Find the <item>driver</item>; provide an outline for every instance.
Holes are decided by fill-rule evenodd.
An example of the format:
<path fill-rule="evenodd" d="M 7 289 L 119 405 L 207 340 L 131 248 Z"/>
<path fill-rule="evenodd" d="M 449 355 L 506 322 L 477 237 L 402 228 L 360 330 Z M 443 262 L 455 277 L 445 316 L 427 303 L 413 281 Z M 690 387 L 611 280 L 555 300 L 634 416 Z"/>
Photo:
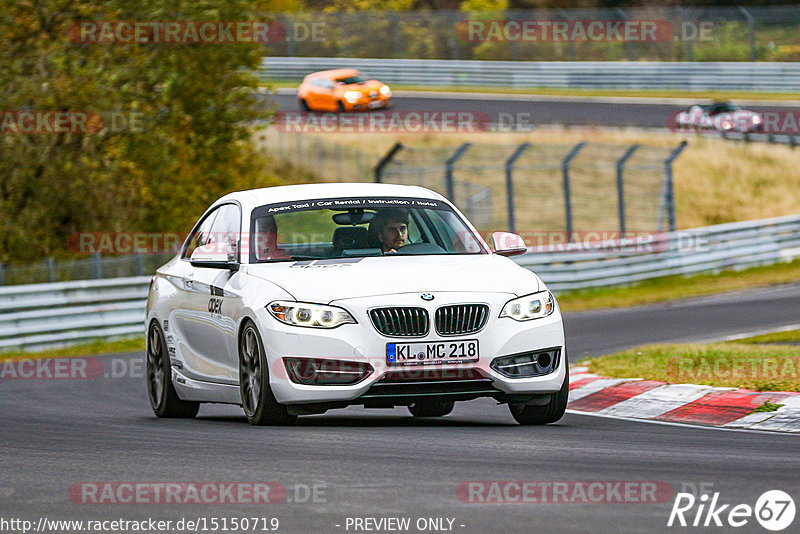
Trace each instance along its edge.
<path fill-rule="evenodd" d="M 408 240 L 408 234 L 409 214 L 408 210 L 395 208 L 378 211 L 370 224 L 369 231 L 376 247 L 380 248 L 385 253 L 393 253 L 406 244 Z"/>

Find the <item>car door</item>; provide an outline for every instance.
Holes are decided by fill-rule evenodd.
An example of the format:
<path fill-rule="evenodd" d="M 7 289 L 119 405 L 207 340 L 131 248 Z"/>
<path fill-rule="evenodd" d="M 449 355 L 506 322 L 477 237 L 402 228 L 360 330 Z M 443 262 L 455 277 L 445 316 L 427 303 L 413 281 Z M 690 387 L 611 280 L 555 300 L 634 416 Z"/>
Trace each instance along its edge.
<path fill-rule="evenodd" d="M 241 273 L 222 268 L 200 267 L 191 264 L 192 253 L 198 248 L 213 245 L 227 251 L 231 257 L 238 261 L 241 225 L 241 208 L 236 204 L 223 204 L 207 214 L 192 234 L 182 255 L 181 266 L 183 283 L 181 289 L 180 306 L 173 311 L 171 323 L 183 367 L 182 374 L 190 379 L 231 384 L 238 384 L 238 356 L 236 338 L 236 324 L 241 311 L 241 294 L 234 288 Z"/>

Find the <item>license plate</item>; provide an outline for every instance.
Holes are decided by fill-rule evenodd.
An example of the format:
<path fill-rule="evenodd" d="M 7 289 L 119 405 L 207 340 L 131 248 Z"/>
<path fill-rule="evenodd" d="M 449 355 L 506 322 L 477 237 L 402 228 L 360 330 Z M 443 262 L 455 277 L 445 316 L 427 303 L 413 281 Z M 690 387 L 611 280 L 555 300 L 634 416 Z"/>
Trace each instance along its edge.
<path fill-rule="evenodd" d="M 379 100 L 375 100 L 368 103 L 368 107 L 372 109 L 380 107 L 383 105 L 383 102 Z"/>
<path fill-rule="evenodd" d="M 387 365 L 421 365 L 475 362 L 479 360 L 478 340 L 461 340 L 457 341 L 422 342 L 418 343 L 387 343 Z"/>

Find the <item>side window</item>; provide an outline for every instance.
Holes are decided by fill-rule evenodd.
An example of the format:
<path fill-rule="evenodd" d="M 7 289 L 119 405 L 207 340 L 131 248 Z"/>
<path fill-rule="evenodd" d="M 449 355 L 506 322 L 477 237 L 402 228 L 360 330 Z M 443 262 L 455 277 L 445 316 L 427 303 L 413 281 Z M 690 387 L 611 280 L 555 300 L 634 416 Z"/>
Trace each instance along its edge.
<path fill-rule="evenodd" d="M 230 259 L 234 259 L 238 260 L 238 245 L 241 221 L 240 209 L 237 205 L 227 204 L 220 207 L 211 229 L 211 242 L 220 244 L 219 250 L 227 252 Z"/>
<path fill-rule="evenodd" d="M 208 215 L 190 237 L 187 247 L 182 257 L 189 259 L 196 248 L 213 243 L 220 243 L 220 249 L 235 255 L 238 254 L 237 245 L 239 238 L 241 216 L 239 207 L 232 204 L 225 204 L 216 209 Z"/>
<path fill-rule="evenodd" d="M 182 258 L 186 259 L 190 258 L 195 249 L 210 242 L 212 224 L 221 209 L 217 208 L 207 216 L 197 228 L 193 232 L 190 236 L 187 246 L 183 253 Z"/>

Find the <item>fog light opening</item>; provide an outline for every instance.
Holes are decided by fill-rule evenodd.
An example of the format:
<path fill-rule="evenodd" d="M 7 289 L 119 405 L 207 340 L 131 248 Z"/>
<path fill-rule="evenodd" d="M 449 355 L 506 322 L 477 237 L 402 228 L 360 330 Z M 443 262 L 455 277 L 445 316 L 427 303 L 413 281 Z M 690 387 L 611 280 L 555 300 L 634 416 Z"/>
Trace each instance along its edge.
<path fill-rule="evenodd" d="M 546 375 L 555 371 L 558 366 L 558 358 L 560 354 L 560 348 L 554 348 L 545 350 L 498 357 L 491 363 L 491 368 L 497 372 L 509 378 L 522 378 Z"/>
<path fill-rule="evenodd" d="M 292 382 L 304 385 L 352 385 L 361 381 L 371 374 L 374 370 L 370 364 L 365 362 L 352 362 L 336 360 L 309 358 L 284 358 L 284 364 L 289 378 Z"/>

